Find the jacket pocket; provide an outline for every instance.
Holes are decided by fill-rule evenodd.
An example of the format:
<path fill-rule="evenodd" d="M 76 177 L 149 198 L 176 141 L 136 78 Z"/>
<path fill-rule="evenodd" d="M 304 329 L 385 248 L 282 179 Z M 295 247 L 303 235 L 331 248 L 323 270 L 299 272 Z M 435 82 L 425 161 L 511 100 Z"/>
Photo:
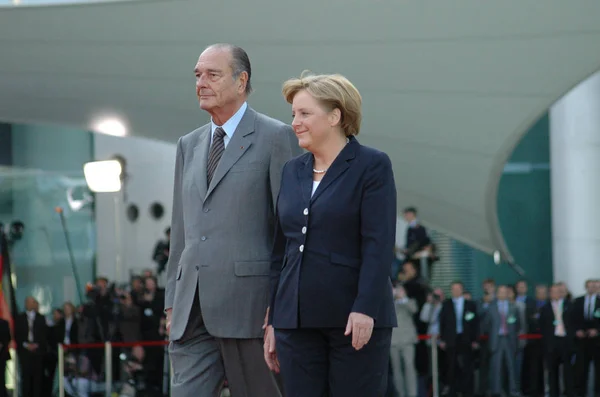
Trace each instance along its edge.
<path fill-rule="evenodd" d="M 354 258 L 332 252 L 331 254 L 330 252 L 330 259 L 331 263 L 345 266 L 358 269 L 361 265 L 361 259 L 359 258 Z"/>
<path fill-rule="evenodd" d="M 176 280 L 179 280 L 181 278 L 182 272 L 182 265 L 178 265 L 177 272 Z"/>
<path fill-rule="evenodd" d="M 271 263 L 270 261 L 246 261 L 242 262 L 235 262 L 235 267 L 234 271 L 236 276 L 241 277 L 264 276 L 269 276 Z"/>

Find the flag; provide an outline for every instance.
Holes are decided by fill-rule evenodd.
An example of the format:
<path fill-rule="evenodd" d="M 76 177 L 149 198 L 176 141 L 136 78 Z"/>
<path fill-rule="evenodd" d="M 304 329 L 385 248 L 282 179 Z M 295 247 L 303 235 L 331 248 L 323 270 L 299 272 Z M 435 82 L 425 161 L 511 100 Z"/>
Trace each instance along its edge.
<path fill-rule="evenodd" d="M 14 326 L 13 315 L 16 315 L 16 304 L 14 295 L 14 291 L 12 283 L 9 258 L 8 250 L 8 246 L 4 232 L 0 229 L 0 309 L 0 318 L 8 321 L 12 336 L 12 346 L 14 349 Z"/>

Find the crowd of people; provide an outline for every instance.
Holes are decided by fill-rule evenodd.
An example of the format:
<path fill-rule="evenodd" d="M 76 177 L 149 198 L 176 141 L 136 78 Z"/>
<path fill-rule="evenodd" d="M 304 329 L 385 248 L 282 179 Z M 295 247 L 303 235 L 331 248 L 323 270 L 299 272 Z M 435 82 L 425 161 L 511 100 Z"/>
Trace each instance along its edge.
<path fill-rule="evenodd" d="M 432 364 L 432 341 L 437 354 L 437 379 L 442 395 L 456 396 L 459 392 L 464 396 L 498 396 L 502 394 L 512 396 L 525 395 L 533 397 L 549 396 L 586 397 L 592 375 L 594 396 L 600 396 L 600 280 L 592 278 L 585 283 L 586 294 L 580 297 L 572 297 L 565 283 L 536 285 L 533 296 L 528 294 L 529 285 L 524 279 L 513 285 L 497 285 L 493 279 L 483 281 L 481 294 L 466 291 L 460 280 L 451 284 L 449 297 L 445 297 L 442 288 L 430 287 L 425 279 L 419 275 L 419 264 L 408 260 L 403 265 L 395 288 L 396 310 L 399 326 L 393 332 L 388 396 L 416 397 L 428 395 L 435 375 Z M 418 340 L 418 335 L 427 335 L 435 338 Z M 473 299 L 474 295 L 481 295 L 481 299 Z M 589 370 L 593 361 L 594 372 Z"/>
<path fill-rule="evenodd" d="M 163 394 L 164 378 L 164 346 L 143 347 L 134 344 L 147 341 L 165 341 L 166 335 L 164 310 L 164 291 L 160 288 L 152 271 L 146 270 L 141 276 L 133 276 L 129 285 L 118 287 L 102 277 L 97 278 L 93 285 L 88 285 L 86 296 L 87 301 L 77 307 L 68 301 L 46 317 L 39 313 L 39 304 L 32 296 L 25 299 L 25 311 L 15 318 L 15 340 L 19 359 L 21 397 L 44 397 L 53 395 L 57 386 L 55 381 L 58 362 L 58 345 L 62 343 L 65 347 L 65 389 L 69 395 L 86 396 L 94 393 L 96 384 L 106 377 L 104 348 L 80 348 L 76 345 L 109 342 L 128 342 L 135 345 L 125 348 L 113 348 L 112 377 L 114 384 L 120 385 L 123 390 L 131 389 L 139 396 L 158 396 Z"/>

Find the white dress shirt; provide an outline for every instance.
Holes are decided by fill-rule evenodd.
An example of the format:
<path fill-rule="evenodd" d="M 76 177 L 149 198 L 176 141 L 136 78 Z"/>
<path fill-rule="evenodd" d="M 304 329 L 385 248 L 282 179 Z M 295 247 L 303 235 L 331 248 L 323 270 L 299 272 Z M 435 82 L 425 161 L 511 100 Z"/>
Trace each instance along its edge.
<path fill-rule="evenodd" d="M 584 309 L 584 318 L 587 320 L 592 320 L 594 317 L 596 295 L 587 295 L 585 296 Z"/>
<path fill-rule="evenodd" d="M 226 122 L 220 127 L 224 130 L 226 134 L 223 138 L 225 149 L 233 136 L 247 108 L 247 104 L 248 103 L 244 102 L 238 111 Z M 213 141 L 215 130 L 220 126 L 216 125 L 211 119 L 211 146 Z"/>
<path fill-rule="evenodd" d="M 34 342 L 34 324 L 36 315 L 36 311 L 27 311 L 26 314 L 28 322 L 28 342 Z"/>
<path fill-rule="evenodd" d="M 70 333 L 73 322 L 73 318 L 71 317 L 67 317 L 69 318 L 65 318 L 65 331 L 63 344 L 67 345 L 71 344 L 70 337 Z"/>

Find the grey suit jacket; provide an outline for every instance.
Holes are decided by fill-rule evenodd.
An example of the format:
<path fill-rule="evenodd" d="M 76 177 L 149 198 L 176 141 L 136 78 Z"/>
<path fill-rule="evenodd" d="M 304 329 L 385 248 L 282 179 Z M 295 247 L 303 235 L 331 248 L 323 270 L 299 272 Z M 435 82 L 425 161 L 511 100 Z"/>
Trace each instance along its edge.
<path fill-rule="evenodd" d="M 489 342 L 488 346 L 489 350 L 493 352 L 497 350 L 498 346 L 499 333 L 502 320 L 498 306 L 498 302 L 495 300 L 489 305 L 484 322 L 485 333 L 489 336 Z M 507 336 L 509 339 L 509 344 L 512 351 L 516 352 L 518 341 L 518 336 L 521 332 L 521 317 L 518 309 L 514 303 L 509 303 L 507 322 Z"/>
<path fill-rule="evenodd" d="M 392 336 L 391 345 L 394 346 L 399 347 L 417 343 L 418 339 L 417 338 L 416 328 L 414 323 L 413 316 L 417 311 L 417 302 L 413 299 L 408 299 L 402 302 L 397 300 L 395 302 L 395 308 L 398 326 L 392 330 Z"/>
<path fill-rule="evenodd" d="M 205 327 L 212 336 L 223 338 L 258 338 L 262 336 L 262 328 L 269 296 L 270 257 L 274 233 L 275 205 L 279 191 L 282 168 L 287 161 L 301 152 L 294 134 L 290 126 L 261 114 L 248 107 L 226 149 L 214 174 L 211 185 L 207 187 L 207 162 L 211 138 L 211 124 L 206 125 L 179 139 L 177 148 L 171 232 L 170 255 L 167 267 L 167 280 L 165 298 L 165 309 L 172 308 L 170 340 L 180 340 L 185 331 L 196 290 L 198 289 L 201 312 Z"/>

